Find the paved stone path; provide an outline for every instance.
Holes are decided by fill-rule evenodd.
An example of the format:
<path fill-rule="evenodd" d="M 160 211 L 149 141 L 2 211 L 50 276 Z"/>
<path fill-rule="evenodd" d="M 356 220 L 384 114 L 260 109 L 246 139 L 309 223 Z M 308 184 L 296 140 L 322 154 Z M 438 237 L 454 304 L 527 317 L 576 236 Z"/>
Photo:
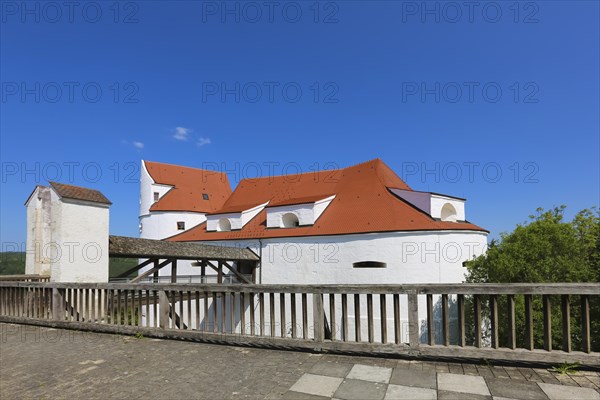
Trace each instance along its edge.
<path fill-rule="evenodd" d="M 494 399 L 593 399 L 600 400 L 600 376 L 598 372 L 580 371 L 574 374 L 564 375 L 541 369 L 439 362 L 425 362 L 383 358 L 372 358 L 247 348 L 82 332 L 6 324 L 0 324 L 0 399 L 52 398 L 121 399 L 151 398 L 156 399 L 329 399 Z"/>

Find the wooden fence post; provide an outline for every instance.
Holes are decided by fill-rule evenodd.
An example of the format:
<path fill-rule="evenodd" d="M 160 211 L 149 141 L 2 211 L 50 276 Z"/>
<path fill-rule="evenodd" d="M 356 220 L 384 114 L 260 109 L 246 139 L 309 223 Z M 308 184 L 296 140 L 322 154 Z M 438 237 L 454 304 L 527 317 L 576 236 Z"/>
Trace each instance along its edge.
<path fill-rule="evenodd" d="M 324 340 L 324 318 L 323 299 L 323 295 L 320 293 L 313 293 L 313 324 L 314 332 L 315 350 L 319 351 L 322 349 L 321 344 Z"/>
<path fill-rule="evenodd" d="M 408 318 L 409 340 L 409 345 L 412 350 L 418 350 L 420 346 L 419 324 L 418 307 L 418 296 L 416 291 L 408 294 Z"/>
<path fill-rule="evenodd" d="M 64 320 L 65 316 L 64 292 L 57 288 L 52 288 L 52 303 L 51 307 L 53 320 Z"/>
<path fill-rule="evenodd" d="M 162 329 L 169 329 L 169 316 L 170 304 L 166 290 L 159 290 L 159 327 Z"/>

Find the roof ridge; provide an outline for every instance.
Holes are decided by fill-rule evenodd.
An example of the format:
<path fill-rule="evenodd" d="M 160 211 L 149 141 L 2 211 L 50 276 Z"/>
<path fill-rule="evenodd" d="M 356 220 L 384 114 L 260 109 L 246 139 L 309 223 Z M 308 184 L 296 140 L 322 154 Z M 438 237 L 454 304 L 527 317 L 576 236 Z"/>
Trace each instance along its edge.
<path fill-rule="evenodd" d="M 372 159 L 348 166 L 332 169 L 322 169 L 315 171 L 309 171 L 292 174 L 273 175 L 265 176 L 250 178 L 244 178 L 239 181 L 238 185 L 245 181 L 250 181 L 264 179 L 269 179 L 285 177 L 302 175 L 318 173 L 322 173 L 346 170 L 352 168 L 358 167 L 362 165 L 372 163 L 377 161 L 382 162 L 381 158 L 377 157 Z"/>
<path fill-rule="evenodd" d="M 162 162 L 146 160 L 140 160 L 144 163 L 149 163 L 168 166 L 172 167 L 181 168 L 197 171 L 203 171 L 220 174 L 225 174 L 227 173 L 215 170 L 206 169 L 181 165 Z"/>

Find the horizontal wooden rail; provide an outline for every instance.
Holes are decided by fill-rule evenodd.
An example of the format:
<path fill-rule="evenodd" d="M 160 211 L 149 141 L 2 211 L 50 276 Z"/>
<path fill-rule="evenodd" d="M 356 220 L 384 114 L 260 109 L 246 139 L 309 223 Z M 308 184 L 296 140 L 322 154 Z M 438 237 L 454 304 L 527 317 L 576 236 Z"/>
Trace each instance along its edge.
<path fill-rule="evenodd" d="M 0 275 L 0 281 L 16 281 L 37 282 L 50 282 L 50 275 L 27 274 L 23 275 Z"/>
<path fill-rule="evenodd" d="M 376 294 L 396 293 L 439 294 L 443 293 L 471 295 L 478 294 L 545 294 L 549 295 L 576 294 L 600 295 L 599 283 L 555 283 L 533 284 L 528 283 L 474 284 L 467 283 L 453 284 L 409 284 L 395 285 L 391 284 L 373 285 L 352 284 L 346 285 L 331 284 L 315 285 L 296 285 L 280 284 L 258 285 L 230 284 L 164 283 L 65 283 L 52 282 L 48 283 L 24 282 L 0 282 L 0 286 L 39 285 L 63 289 L 76 287 L 83 289 L 102 289 L 181 290 L 189 290 L 194 287 L 201 287 L 211 291 L 229 291 L 255 293 L 267 293 L 288 292 L 301 293 L 309 291 L 315 293 L 332 293 L 339 294 L 343 293 Z"/>
<path fill-rule="evenodd" d="M 89 330 L 101 332 L 141 333 L 147 336 L 180 338 L 262 346 L 278 346 L 319 350 L 395 354 L 414 356 L 479 358 L 534 362 L 578 362 L 588 365 L 597 365 L 600 358 L 592 340 L 600 334 L 589 310 L 600 300 L 598 285 L 591 283 L 571 284 L 418 284 L 396 285 L 244 285 L 160 283 L 73 283 L 0 281 L 0 321 Z"/>

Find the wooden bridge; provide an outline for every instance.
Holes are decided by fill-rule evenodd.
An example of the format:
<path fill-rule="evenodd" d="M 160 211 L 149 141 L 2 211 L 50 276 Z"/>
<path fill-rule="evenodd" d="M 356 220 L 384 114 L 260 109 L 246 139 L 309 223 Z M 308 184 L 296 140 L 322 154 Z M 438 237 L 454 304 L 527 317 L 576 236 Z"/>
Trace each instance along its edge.
<path fill-rule="evenodd" d="M 600 334 L 590 318 L 590 304 L 597 306 L 600 299 L 598 284 L 590 283 L 567 284 L 448 284 L 370 285 L 262 285 L 106 283 L 102 284 L 0 281 L 0 322 L 37 325 L 112 333 L 139 334 L 150 337 L 173 338 L 244 345 L 377 354 L 393 354 L 417 357 L 443 357 L 552 363 L 573 362 L 599 366 L 600 354 L 591 347 Z"/>

